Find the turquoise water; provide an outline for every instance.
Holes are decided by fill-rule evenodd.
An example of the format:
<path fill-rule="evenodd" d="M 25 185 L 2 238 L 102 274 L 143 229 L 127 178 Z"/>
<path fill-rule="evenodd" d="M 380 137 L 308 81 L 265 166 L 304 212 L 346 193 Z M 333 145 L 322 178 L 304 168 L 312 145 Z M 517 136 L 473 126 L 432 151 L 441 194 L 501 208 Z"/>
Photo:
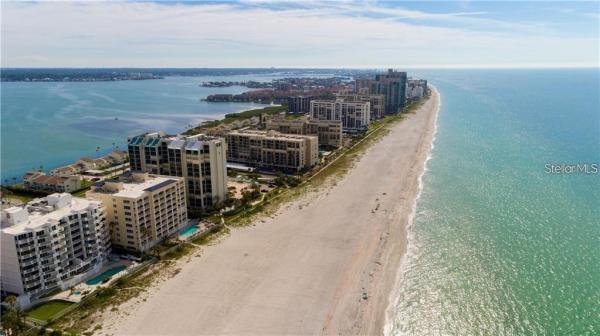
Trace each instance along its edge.
<path fill-rule="evenodd" d="M 179 236 L 186 239 L 198 232 L 199 230 L 198 226 L 194 225 L 192 225 L 186 228 L 181 231 L 180 232 Z"/>
<path fill-rule="evenodd" d="M 110 269 L 91 279 L 87 281 L 86 282 L 87 285 L 96 285 L 100 284 L 106 279 L 107 279 L 124 270 L 126 268 L 125 264 L 120 266 Z"/>
<path fill-rule="evenodd" d="M 422 72 L 439 88 L 442 99 L 434 148 L 423 179 L 423 189 L 413 224 L 409 229 L 409 245 L 400 272 L 394 307 L 389 317 L 392 335 L 600 335 L 600 174 L 551 175 L 545 172 L 545 163 L 600 163 L 600 78 L 598 70 L 537 70 L 463 71 Z"/>
<path fill-rule="evenodd" d="M 128 136 L 151 130 L 165 130 L 173 133 L 182 132 L 189 123 L 195 125 L 203 120 L 218 118 L 224 114 L 264 106 L 260 104 L 244 103 L 210 103 L 199 100 L 212 93 L 238 93 L 248 90 L 243 87 L 215 88 L 203 88 L 197 85 L 204 81 L 217 80 L 270 80 L 274 76 L 231 76 L 227 77 L 171 77 L 160 80 L 76 83 L 64 82 L 41 83 L 9 82 L 1 83 L 1 181 L 19 179 L 26 170 L 42 168 L 48 170 L 74 161 L 83 156 L 98 156 L 106 153 L 117 147 L 124 148 Z"/>

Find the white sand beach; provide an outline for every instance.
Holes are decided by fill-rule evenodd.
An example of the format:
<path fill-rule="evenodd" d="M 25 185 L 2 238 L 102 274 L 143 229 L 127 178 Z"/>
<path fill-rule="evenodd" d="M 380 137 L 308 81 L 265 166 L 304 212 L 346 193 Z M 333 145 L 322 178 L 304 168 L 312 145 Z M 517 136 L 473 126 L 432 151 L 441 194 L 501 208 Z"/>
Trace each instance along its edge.
<path fill-rule="evenodd" d="M 121 306 L 118 313 L 106 315 L 100 335 L 307 335 L 324 334 L 347 335 L 382 335 L 390 293 L 394 284 L 401 257 L 406 247 L 406 226 L 418 188 L 418 180 L 431 147 L 439 101 L 438 93 L 434 91 L 431 97 L 420 109 L 392 127 L 391 132 L 369 148 L 355 165 L 335 186 L 310 194 L 282 207 L 273 218 L 265 218 L 252 226 L 232 230 L 231 235 L 218 244 L 204 248 L 201 256 L 182 264 L 180 273 L 150 289 L 145 301 L 131 301 Z"/>

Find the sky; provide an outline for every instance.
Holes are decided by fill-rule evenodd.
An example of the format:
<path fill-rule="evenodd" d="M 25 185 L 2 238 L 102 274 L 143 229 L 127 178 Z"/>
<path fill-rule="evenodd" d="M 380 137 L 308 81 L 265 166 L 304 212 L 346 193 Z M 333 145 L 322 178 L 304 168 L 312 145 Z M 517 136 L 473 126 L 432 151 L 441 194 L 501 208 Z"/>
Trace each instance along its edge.
<path fill-rule="evenodd" d="M 138 1 L 78 2 L 1 2 L 1 67 L 289 67 L 370 68 L 397 67 L 401 68 L 522 67 L 599 67 L 600 1 L 593 2 L 441 1 L 406 2 L 402 1 L 296 1 L 243 0 L 203 2 L 142 2 Z"/>

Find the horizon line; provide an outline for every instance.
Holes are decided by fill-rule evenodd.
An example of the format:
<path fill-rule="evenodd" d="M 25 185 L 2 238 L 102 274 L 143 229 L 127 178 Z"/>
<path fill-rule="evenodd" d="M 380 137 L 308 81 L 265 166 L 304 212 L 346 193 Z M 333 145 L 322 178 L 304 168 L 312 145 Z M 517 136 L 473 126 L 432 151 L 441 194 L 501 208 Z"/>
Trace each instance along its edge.
<path fill-rule="evenodd" d="M 394 69 L 419 69 L 430 70 L 459 69 L 555 69 L 600 69 L 600 63 L 596 64 L 525 64 L 521 65 L 495 64 L 473 65 L 460 64 L 454 65 L 400 65 L 356 66 L 241 66 L 237 67 L 231 66 L 207 66 L 203 67 L 177 66 L 171 66 L 167 67 L 163 66 L 75 66 L 71 67 L 67 66 L 1 66 L 0 70 L 21 69 L 208 69 L 253 69 L 294 70 L 298 69 L 303 70 L 377 70 L 393 68 Z"/>

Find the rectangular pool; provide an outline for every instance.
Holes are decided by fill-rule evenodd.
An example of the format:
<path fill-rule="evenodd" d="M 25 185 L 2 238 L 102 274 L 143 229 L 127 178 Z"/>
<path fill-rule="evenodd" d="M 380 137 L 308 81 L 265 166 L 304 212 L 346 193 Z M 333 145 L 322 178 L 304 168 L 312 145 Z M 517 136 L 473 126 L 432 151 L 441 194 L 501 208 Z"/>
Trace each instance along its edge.
<path fill-rule="evenodd" d="M 125 269 L 126 268 L 125 264 L 120 266 L 116 267 L 110 269 L 91 279 L 85 282 L 88 285 L 96 285 L 101 284 L 104 280 L 109 278 L 116 274 L 117 274 Z"/>
<path fill-rule="evenodd" d="M 185 239 L 186 239 L 193 235 L 199 231 L 199 229 L 197 225 L 191 225 L 181 231 L 180 230 L 179 237 Z"/>

